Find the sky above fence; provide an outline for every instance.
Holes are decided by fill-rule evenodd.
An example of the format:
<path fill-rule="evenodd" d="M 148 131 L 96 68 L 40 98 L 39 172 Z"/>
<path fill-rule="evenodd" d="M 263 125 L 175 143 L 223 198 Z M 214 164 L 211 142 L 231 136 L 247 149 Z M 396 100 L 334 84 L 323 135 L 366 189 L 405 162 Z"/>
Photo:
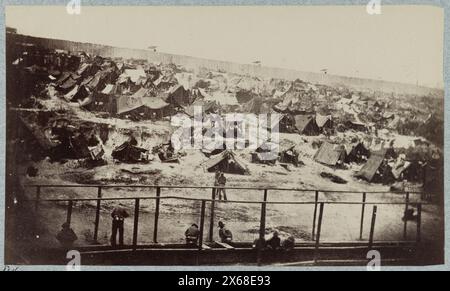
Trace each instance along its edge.
<path fill-rule="evenodd" d="M 382 15 L 368 15 L 365 6 L 247 7 L 91 7 L 83 6 L 80 15 L 69 15 L 64 6 L 19 6 L 9 6 L 6 10 L 6 25 L 18 29 L 19 33 L 37 36 L 103 44 L 115 46 L 145 49 L 156 45 L 158 51 L 248 64 L 259 60 L 263 65 L 312 72 L 326 70 L 331 74 L 407 83 L 443 88 L 443 48 L 444 16 L 442 8 L 426 6 L 387 6 L 382 7 Z"/>

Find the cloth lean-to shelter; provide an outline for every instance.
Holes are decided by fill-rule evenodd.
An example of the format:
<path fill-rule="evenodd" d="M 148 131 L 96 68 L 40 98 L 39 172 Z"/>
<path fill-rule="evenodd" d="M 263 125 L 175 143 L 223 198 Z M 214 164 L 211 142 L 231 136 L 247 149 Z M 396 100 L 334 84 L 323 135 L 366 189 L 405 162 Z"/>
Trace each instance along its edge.
<path fill-rule="evenodd" d="M 221 153 L 217 155 L 210 158 L 210 159 L 203 163 L 203 167 L 206 171 L 211 172 L 221 171 L 225 173 L 246 175 L 251 174 L 247 166 L 244 161 L 239 158 L 235 153 L 229 150 L 226 150 Z"/>
<path fill-rule="evenodd" d="M 368 181 L 368 182 L 372 182 L 386 157 L 387 149 L 383 148 L 381 150 L 374 152 L 371 153 L 371 156 L 367 162 L 356 175 L 356 177 L 359 177 L 364 179 Z"/>
<path fill-rule="evenodd" d="M 340 164 L 344 163 L 346 154 L 345 148 L 343 146 L 329 143 L 328 142 L 324 142 L 314 156 L 314 160 L 322 164 L 330 166 L 336 166 Z"/>

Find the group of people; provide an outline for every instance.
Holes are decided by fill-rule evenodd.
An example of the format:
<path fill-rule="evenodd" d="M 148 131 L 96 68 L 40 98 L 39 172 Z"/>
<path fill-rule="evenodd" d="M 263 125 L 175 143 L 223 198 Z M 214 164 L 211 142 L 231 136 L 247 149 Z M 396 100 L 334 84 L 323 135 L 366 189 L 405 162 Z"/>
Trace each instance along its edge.
<path fill-rule="evenodd" d="M 186 243 L 188 245 L 197 245 L 199 240 L 200 232 L 199 228 L 197 224 L 193 224 L 185 231 Z M 233 239 L 233 235 L 232 233 L 225 225 L 222 221 L 219 221 L 218 225 L 219 229 L 219 236 L 222 243 L 231 243 Z"/>
<path fill-rule="evenodd" d="M 279 235 L 278 231 L 274 231 L 271 238 L 270 239 L 266 241 L 267 240 L 260 241 L 260 239 L 255 240 L 253 247 L 256 248 L 275 250 L 291 250 L 294 248 L 295 244 L 295 239 L 293 236 L 289 236 L 289 237 L 282 241 Z"/>
<path fill-rule="evenodd" d="M 124 243 L 124 220 L 129 217 L 128 211 L 122 207 L 119 206 L 114 208 L 111 214 L 112 220 L 112 232 L 110 240 L 112 246 L 114 247 L 118 245 L 123 247 Z M 290 236 L 282 242 L 280 237 L 278 231 L 274 231 L 271 238 L 268 240 L 261 240 L 259 239 L 255 240 L 253 247 L 260 249 L 267 249 L 278 250 L 282 249 L 286 250 L 290 250 L 294 248 L 295 241 L 294 237 Z M 69 223 L 65 222 L 62 226 L 61 230 L 56 237 L 63 247 L 70 248 L 78 238 Z M 186 245 L 197 245 L 199 240 L 200 232 L 199 226 L 194 223 L 185 232 Z M 221 220 L 218 223 L 220 242 L 229 244 L 233 241 L 233 235 L 230 229 L 229 230 Z M 217 175 L 217 181 L 219 182 L 220 177 L 224 177 L 222 172 Z M 224 190 L 224 198 L 226 201 L 226 195 Z M 119 242 L 117 244 L 117 234 L 119 238 Z"/>

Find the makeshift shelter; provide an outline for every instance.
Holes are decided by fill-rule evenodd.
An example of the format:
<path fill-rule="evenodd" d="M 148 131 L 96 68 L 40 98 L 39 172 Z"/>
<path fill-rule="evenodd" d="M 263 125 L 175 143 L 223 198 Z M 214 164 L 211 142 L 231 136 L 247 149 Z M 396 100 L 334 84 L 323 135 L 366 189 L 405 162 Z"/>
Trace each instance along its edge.
<path fill-rule="evenodd" d="M 306 91 L 305 83 L 299 80 L 295 80 L 292 84 L 290 88 L 282 95 L 280 97 L 283 101 L 273 107 L 275 111 L 283 113 L 290 113 L 295 115 L 300 114 L 312 114 L 314 111 L 315 98 L 314 95 Z"/>
<path fill-rule="evenodd" d="M 295 129 L 296 127 L 298 133 L 305 135 L 312 136 L 318 135 L 320 132 L 320 130 L 315 120 L 312 116 L 302 115 L 298 115 L 294 117 L 295 121 Z"/>
<path fill-rule="evenodd" d="M 388 183 L 394 180 L 393 174 L 392 173 L 391 168 L 387 163 L 386 159 L 387 149 L 382 149 L 376 152 L 372 152 L 370 157 L 367 162 L 356 175 L 356 177 L 362 178 L 370 182 L 381 182 Z"/>
<path fill-rule="evenodd" d="M 280 163 L 291 164 L 292 164 L 297 167 L 300 165 L 299 157 L 299 153 L 296 149 L 296 146 L 294 145 L 290 147 L 290 148 L 282 150 L 280 153 Z"/>
<path fill-rule="evenodd" d="M 345 145 L 346 153 L 346 157 L 345 162 L 348 163 L 354 162 L 355 163 L 361 163 L 367 161 L 367 160 L 370 156 L 370 150 L 361 142 L 356 142 L 358 143 L 349 144 Z"/>
<path fill-rule="evenodd" d="M 345 126 L 350 129 L 352 129 L 356 131 L 365 132 L 367 132 L 367 128 L 366 124 L 360 122 L 354 121 L 349 121 L 349 120 L 345 122 Z"/>
<path fill-rule="evenodd" d="M 319 129 L 323 133 L 327 132 L 333 129 L 333 121 L 331 115 L 326 115 L 326 116 L 318 114 L 316 114 L 315 120 Z"/>
<path fill-rule="evenodd" d="M 178 85 L 173 87 L 169 90 L 167 99 L 165 101 L 175 106 L 181 107 L 190 105 L 194 100 L 191 100 L 189 91 L 185 89 L 183 85 Z"/>
<path fill-rule="evenodd" d="M 70 102 L 74 102 L 80 100 L 82 100 L 89 96 L 91 93 L 91 91 L 89 89 L 82 85 L 76 85 L 73 89 L 66 94 L 64 96 L 65 99 Z"/>
<path fill-rule="evenodd" d="M 314 156 L 314 160 L 322 164 L 335 167 L 341 165 L 345 162 L 346 152 L 344 147 L 340 145 L 337 145 L 326 142 L 324 142 Z"/>
<path fill-rule="evenodd" d="M 188 116 L 193 117 L 195 113 L 195 107 L 201 107 L 203 115 L 207 114 L 216 113 L 220 108 L 216 102 L 214 101 L 213 101 L 196 100 L 194 103 L 184 109 L 184 111 Z"/>
<path fill-rule="evenodd" d="M 138 142 L 134 138 L 130 138 L 130 139 L 126 141 L 122 144 L 113 150 L 112 155 L 113 158 L 122 162 L 134 163 L 139 162 L 148 162 L 149 158 L 149 154 L 148 150 L 141 148 L 136 146 Z"/>
<path fill-rule="evenodd" d="M 239 104 L 243 104 L 247 103 L 252 100 L 252 99 L 256 97 L 256 93 L 255 95 L 252 91 L 244 90 L 240 90 L 236 92 L 236 98 Z"/>
<path fill-rule="evenodd" d="M 166 163 L 178 163 L 179 161 L 179 155 L 175 153 L 175 150 L 171 142 L 167 142 L 169 143 L 164 143 L 153 148 L 152 153 L 157 154 L 161 161 L 161 162 Z"/>
<path fill-rule="evenodd" d="M 153 120 L 160 119 L 161 119 L 172 114 L 172 110 L 170 105 L 160 98 L 156 97 L 145 97 L 147 98 L 143 98 L 143 104 L 145 108 L 145 113 L 146 117 L 148 117 Z"/>
<path fill-rule="evenodd" d="M 207 161 L 203 165 L 204 169 L 209 172 L 221 171 L 225 173 L 236 174 L 247 175 L 249 174 L 249 170 L 246 165 L 244 161 L 237 157 L 231 150 L 226 150 L 221 153 L 217 155 L 212 157 Z"/>
<path fill-rule="evenodd" d="M 117 97 L 116 101 L 117 107 L 117 114 L 120 115 L 131 111 L 141 107 L 144 105 L 142 98 L 138 98 L 131 96 L 124 95 Z"/>
<path fill-rule="evenodd" d="M 277 144 L 269 142 L 264 142 L 261 146 L 256 149 L 252 154 L 252 163 L 269 164 L 275 164 L 279 157 L 279 147 Z"/>

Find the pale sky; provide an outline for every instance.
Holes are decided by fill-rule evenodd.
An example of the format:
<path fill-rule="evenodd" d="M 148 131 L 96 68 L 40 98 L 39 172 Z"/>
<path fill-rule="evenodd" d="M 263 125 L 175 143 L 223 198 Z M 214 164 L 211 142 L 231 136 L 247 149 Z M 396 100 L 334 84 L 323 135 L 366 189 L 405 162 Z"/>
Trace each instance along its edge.
<path fill-rule="evenodd" d="M 403 82 L 434 87 L 443 87 L 443 50 L 444 18 L 443 9 L 429 6 L 384 6 L 381 15 L 368 15 L 365 6 L 297 6 L 221 7 L 165 7 L 159 6 L 95 7 L 83 6 L 80 15 L 69 15 L 64 6 L 7 6 L 6 11 L 6 25 L 17 28 L 19 33 L 37 36 L 134 48 L 146 48 L 152 45 L 158 46 L 157 51 L 242 63 L 251 63 L 259 59 L 263 65 L 314 72 L 327 68 L 330 74 Z"/>

